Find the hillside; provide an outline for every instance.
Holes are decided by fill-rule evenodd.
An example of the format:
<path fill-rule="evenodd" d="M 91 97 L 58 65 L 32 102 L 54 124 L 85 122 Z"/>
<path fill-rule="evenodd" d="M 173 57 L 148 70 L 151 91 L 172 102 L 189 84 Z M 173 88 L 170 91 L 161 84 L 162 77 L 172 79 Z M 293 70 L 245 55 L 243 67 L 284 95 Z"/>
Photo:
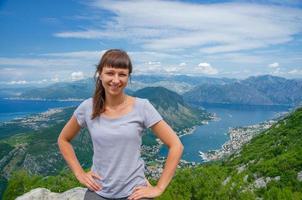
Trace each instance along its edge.
<path fill-rule="evenodd" d="M 302 103 L 302 82 L 299 80 L 289 79 L 273 76 L 267 75 L 262 76 L 250 77 L 244 80 L 239 80 L 235 82 L 231 82 L 223 85 L 219 84 L 211 83 L 202 84 L 196 87 L 190 91 L 183 94 L 185 101 L 195 104 L 201 104 L 205 103 L 210 104 L 230 104 L 253 105 L 275 105 L 292 106 L 296 106 Z"/>
<path fill-rule="evenodd" d="M 168 190 L 165 193 L 160 199 L 241 199 L 255 199 L 259 198 L 270 199 L 302 199 L 302 107 L 280 121 L 271 128 L 254 138 L 239 152 L 219 163 L 212 163 L 196 168 L 179 170 Z"/>
<path fill-rule="evenodd" d="M 165 88 L 161 87 L 148 87 L 143 89 L 142 89 L 135 92 L 134 95 L 142 98 L 146 98 L 150 100 L 150 101 L 161 114 L 174 129 L 175 131 L 179 131 L 185 128 L 191 127 L 197 124 L 200 124 L 202 119 L 206 119 L 210 116 L 207 112 L 197 109 L 192 108 L 185 103 L 182 97 L 178 94 Z"/>

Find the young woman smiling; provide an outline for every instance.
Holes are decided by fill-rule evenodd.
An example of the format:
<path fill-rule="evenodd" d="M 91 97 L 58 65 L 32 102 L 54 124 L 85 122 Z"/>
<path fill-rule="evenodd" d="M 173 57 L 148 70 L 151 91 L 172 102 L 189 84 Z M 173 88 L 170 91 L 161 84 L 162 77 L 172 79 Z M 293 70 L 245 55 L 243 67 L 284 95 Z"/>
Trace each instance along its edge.
<path fill-rule="evenodd" d="M 79 182 L 86 186 L 88 189 L 85 195 L 85 199 L 101 200 L 106 199 L 126 199 L 130 200 L 147 199 L 158 197 L 163 193 L 170 182 L 173 176 L 182 154 L 183 146 L 177 136 L 168 124 L 163 120 L 161 116 L 148 100 L 127 95 L 124 90 L 127 85 L 132 69 L 131 60 L 125 51 L 117 49 L 113 49 L 106 51 L 103 55 L 95 73 L 96 81 L 96 86 L 93 98 L 85 99 L 76 109 L 73 115 L 62 130 L 58 139 L 58 143 L 61 153 L 75 175 Z M 144 163 L 141 157 L 140 152 L 142 141 L 142 133 L 145 128 L 150 128 L 161 141 L 168 146 L 169 151 L 163 171 L 158 182 L 155 186 L 150 185 L 144 174 Z M 89 172 L 85 172 L 81 166 L 76 156 L 72 146 L 71 141 L 83 127 L 87 127 L 92 139 L 93 147 L 93 164 Z"/>

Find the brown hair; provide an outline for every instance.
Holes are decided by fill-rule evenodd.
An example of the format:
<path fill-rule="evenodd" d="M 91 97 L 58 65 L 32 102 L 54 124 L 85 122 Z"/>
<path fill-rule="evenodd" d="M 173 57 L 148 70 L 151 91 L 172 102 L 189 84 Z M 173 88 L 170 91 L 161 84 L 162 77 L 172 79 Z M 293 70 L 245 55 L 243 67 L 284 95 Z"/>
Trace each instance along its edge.
<path fill-rule="evenodd" d="M 101 81 L 99 77 L 102 71 L 105 66 L 108 67 L 118 68 L 129 69 L 129 76 L 132 72 L 132 64 L 130 58 L 126 52 L 120 49 L 110 49 L 105 52 L 102 57 L 98 65 L 94 76 L 95 82 L 95 89 L 93 97 L 93 109 L 91 119 L 93 119 L 97 117 L 102 113 L 104 112 L 105 96 L 105 91 Z"/>

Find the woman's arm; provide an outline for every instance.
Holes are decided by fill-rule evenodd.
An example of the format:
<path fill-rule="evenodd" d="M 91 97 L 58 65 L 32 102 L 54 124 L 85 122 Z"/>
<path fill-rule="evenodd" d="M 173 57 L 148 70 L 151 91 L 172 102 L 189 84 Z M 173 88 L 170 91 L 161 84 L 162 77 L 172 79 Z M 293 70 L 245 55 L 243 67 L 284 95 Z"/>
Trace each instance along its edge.
<path fill-rule="evenodd" d="M 81 166 L 77 158 L 73 148 L 70 142 L 73 138 L 77 135 L 81 128 L 77 121 L 77 120 L 73 115 L 71 118 L 66 124 L 62 130 L 57 140 L 60 151 L 69 166 L 79 181 L 80 182 L 86 186 L 91 190 L 97 191 L 97 190 L 101 189 L 101 186 L 97 184 L 94 178 L 96 178 L 100 179 L 102 177 L 100 177 L 96 174 L 90 171 L 91 172 L 86 173 Z"/>
<path fill-rule="evenodd" d="M 152 198 L 160 196 L 164 192 L 166 188 L 169 184 L 174 174 L 181 157 L 183 150 L 183 146 L 181 142 L 178 137 L 169 125 L 163 120 L 162 120 L 151 127 L 153 131 L 156 135 L 162 142 L 168 146 L 169 151 L 166 162 L 164 167 L 163 172 L 156 186 L 155 187 L 151 186 L 145 187 L 137 187 L 133 193 L 128 199 L 131 200 L 135 200 L 143 198 Z"/>

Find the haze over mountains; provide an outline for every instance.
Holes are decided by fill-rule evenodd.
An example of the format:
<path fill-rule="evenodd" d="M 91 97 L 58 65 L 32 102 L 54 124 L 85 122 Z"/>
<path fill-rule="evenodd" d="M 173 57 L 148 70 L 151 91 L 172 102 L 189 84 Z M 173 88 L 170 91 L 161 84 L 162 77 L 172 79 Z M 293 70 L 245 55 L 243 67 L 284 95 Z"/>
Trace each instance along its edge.
<path fill-rule="evenodd" d="M 186 102 L 193 104 L 229 104 L 252 105 L 274 105 L 297 106 L 302 102 L 302 80 L 285 78 L 267 75 L 251 77 L 242 80 L 223 78 L 195 77 L 182 75 L 176 76 L 156 76 L 141 75 L 132 77 L 127 89 L 128 94 L 132 94 L 137 90 L 150 86 L 154 87 L 161 86 L 181 94 Z M 42 88 L 28 89 L 22 93 L 18 90 L 19 94 L 13 97 L 24 98 L 49 99 L 68 99 L 72 98 L 79 99 L 84 99 L 89 97 L 92 95 L 94 88 L 94 81 L 90 79 L 83 80 L 69 83 L 58 83 Z"/>

